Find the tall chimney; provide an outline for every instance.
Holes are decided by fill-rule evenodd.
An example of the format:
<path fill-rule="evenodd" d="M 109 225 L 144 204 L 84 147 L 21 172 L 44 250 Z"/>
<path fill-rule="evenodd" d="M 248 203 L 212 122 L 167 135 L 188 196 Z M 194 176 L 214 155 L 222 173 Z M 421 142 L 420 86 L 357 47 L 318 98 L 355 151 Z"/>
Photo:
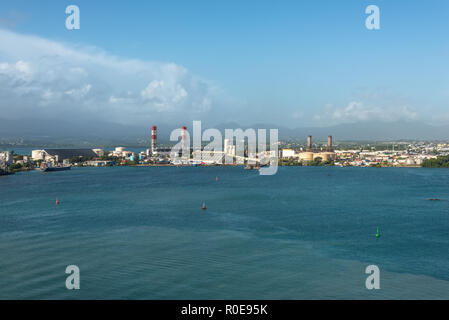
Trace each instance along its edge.
<path fill-rule="evenodd" d="M 332 137 L 330 134 L 328 137 L 328 150 L 329 152 L 333 152 L 332 141 Z"/>
<path fill-rule="evenodd" d="M 182 126 L 181 129 L 181 140 L 184 141 L 185 141 L 185 133 L 187 128 L 186 126 Z"/>
<path fill-rule="evenodd" d="M 312 149 L 312 137 L 310 134 L 307 138 L 307 144 L 306 151 L 311 151 Z"/>
<path fill-rule="evenodd" d="M 153 125 L 151 131 L 151 152 L 153 156 L 156 152 L 157 148 L 157 127 Z"/>
<path fill-rule="evenodd" d="M 187 128 L 186 126 L 182 126 L 181 129 L 181 146 L 183 150 L 188 148 L 186 138 L 186 132 Z"/>

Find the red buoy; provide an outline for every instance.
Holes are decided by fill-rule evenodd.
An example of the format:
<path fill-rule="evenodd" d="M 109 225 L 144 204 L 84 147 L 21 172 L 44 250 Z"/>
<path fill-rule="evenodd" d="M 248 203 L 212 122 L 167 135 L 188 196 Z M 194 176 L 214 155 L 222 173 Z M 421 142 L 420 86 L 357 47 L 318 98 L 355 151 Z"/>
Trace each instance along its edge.
<path fill-rule="evenodd" d="M 217 182 L 219 180 L 217 175 L 216 180 Z"/>
<path fill-rule="evenodd" d="M 57 197 L 56 200 L 56 205 L 59 205 L 59 201 Z"/>

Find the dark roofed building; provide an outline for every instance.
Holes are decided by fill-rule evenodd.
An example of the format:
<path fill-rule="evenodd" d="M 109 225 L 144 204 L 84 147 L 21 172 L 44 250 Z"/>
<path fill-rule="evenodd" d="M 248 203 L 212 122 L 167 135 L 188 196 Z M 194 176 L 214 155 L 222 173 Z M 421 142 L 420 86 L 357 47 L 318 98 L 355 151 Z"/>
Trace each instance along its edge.
<path fill-rule="evenodd" d="M 69 160 L 73 158 L 74 157 L 82 157 L 93 158 L 97 157 L 97 154 L 91 149 L 44 149 L 43 152 L 45 152 L 45 158 L 50 157 L 56 159 L 54 160 L 58 162 L 62 162 L 65 160 Z"/>

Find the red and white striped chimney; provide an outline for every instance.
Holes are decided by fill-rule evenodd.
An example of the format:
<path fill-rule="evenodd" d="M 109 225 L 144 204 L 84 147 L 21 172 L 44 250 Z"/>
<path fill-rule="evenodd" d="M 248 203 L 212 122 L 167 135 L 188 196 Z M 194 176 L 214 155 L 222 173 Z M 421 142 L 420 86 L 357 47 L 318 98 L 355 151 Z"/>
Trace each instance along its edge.
<path fill-rule="evenodd" d="M 153 155 L 156 153 L 157 143 L 157 127 L 153 125 L 151 131 L 151 151 Z"/>
<path fill-rule="evenodd" d="M 181 129 L 181 140 L 184 141 L 185 141 L 185 135 L 187 127 L 186 126 L 182 126 Z"/>
<path fill-rule="evenodd" d="M 186 139 L 186 132 L 187 128 L 186 126 L 182 126 L 181 129 L 181 144 L 182 150 L 186 150 L 188 147 Z"/>

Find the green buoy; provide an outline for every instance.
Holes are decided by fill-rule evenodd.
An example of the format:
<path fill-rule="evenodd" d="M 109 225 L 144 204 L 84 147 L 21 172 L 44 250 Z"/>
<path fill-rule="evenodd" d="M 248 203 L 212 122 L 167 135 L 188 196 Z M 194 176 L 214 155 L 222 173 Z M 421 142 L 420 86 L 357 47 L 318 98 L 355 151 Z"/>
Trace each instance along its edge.
<path fill-rule="evenodd" d="M 380 238 L 381 235 L 378 227 L 377 226 L 376 238 Z"/>

